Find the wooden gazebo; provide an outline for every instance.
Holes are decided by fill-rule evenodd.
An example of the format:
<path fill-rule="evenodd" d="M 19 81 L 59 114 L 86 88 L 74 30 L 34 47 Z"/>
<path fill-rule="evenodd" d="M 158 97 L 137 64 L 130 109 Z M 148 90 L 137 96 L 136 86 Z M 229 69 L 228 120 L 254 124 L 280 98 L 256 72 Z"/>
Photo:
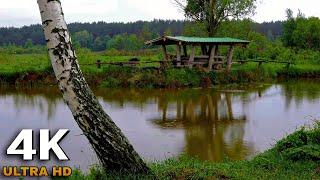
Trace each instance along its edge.
<path fill-rule="evenodd" d="M 193 37 L 175 36 L 177 37 L 169 36 L 165 36 L 159 38 L 148 41 L 144 44 L 149 45 L 161 45 L 163 49 L 164 57 L 164 62 L 173 62 L 175 67 L 192 67 L 201 65 L 202 66 L 208 67 L 208 70 L 217 69 L 221 69 L 223 64 L 226 64 L 227 71 L 231 69 L 234 49 L 235 46 L 242 46 L 246 47 L 250 42 L 245 40 L 230 38 L 209 38 Z M 167 45 L 176 45 L 176 55 L 169 55 L 167 51 Z M 226 56 L 221 56 L 219 52 L 219 46 L 228 46 L 229 48 L 228 52 Z M 196 48 L 197 46 L 201 47 L 201 55 L 196 55 Z M 190 55 L 188 55 L 187 46 L 191 46 L 191 51 Z"/>

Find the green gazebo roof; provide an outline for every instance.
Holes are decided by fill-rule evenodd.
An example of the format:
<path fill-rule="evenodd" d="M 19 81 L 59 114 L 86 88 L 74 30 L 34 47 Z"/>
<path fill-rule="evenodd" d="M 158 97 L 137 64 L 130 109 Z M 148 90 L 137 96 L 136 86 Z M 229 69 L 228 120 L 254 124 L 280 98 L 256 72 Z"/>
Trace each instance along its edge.
<path fill-rule="evenodd" d="M 226 37 L 205 38 L 201 37 L 192 37 L 178 36 L 172 37 L 174 36 L 166 36 L 151 40 L 146 42 L 147 45 L 172 45 L 180 43 L 181 44 L 202 44 L 221 45 L 246 45 L 250 43 L 250 41 L 232 38 Z"/>

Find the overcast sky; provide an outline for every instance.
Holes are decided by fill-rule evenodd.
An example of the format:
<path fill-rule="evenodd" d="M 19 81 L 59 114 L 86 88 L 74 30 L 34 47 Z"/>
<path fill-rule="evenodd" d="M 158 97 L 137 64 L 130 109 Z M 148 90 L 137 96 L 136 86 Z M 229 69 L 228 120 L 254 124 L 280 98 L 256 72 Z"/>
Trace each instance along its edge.
<path fill-rule="evenodd" d="M 167 19 L 184 19 L 182 12 L 177 9 L 172 0 L 61 0 L 66 18 L 67 22 L 91 22 L 95 21 L 118 22 L 130 22 L 140 20 Z M 306 16 L 315 16 L 320 17 L 320 0 L 264 0 L 258 4 L 257 13 L 251 18 L 257 22 L 281 20 L 285 19 L 285 9 L 289 8 L 293 9 L 296 14 L 299 8 Z M 37 4 L 37 0 L 0 0 L 0 27 L 7 26 L 21 26 L 25 25 L 36 24 L 40 22 L 40 17 Z"/>

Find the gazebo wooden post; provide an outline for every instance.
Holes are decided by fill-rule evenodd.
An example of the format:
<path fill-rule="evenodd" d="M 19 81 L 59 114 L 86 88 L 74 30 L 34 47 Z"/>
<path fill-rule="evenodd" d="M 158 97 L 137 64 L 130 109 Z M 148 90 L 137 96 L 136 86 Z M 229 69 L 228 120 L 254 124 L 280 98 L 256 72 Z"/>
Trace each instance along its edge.
<path fill-rule="evenodd" d="M 192 45 L 192 51 L 190 55 L 189 62 L 189 67 L 192 68 L 193 66 L 193 64 L 195 57 L 196 46 L 193 44 Z"/>
<path fill-rule="evenodd" d="M 181 43 L 180 41 L 177 45 L 177 67 L 180 67 L 181 65 L 181 59 L 182 61 L 181 54 Z"/>
<path fill-rule="evenodd" d="M 165 44 L 162 44 L 162 46 L 164 58 L 165 61 L 168 61 L 168 57 L 167 50 Z"/>
<path fill-rule="evenodd" d="M 206 44 L 202 44 L 201 47 L 202 55 L 207 55 L 207 48 Z"/>
<path fill-rule="evenodd" d="M 208 66 L 208 70 L 211 71 L 212 69 L 212 68 L 215 58 L 216 47 L 218 46 L 214 45 L 211 49 L 209 60 Z"/>
<path fill-rule="evenodd" d="M 215 56 L 220 56 L 220 51 L 219 47 L 221 46 L 217 45 L 216 44 L 215 52 Z M 220 60 L 219 58 L 218 60 Z"/>
<path fill-rule="evenodd" d="M 184 56 L 187 57 L 188 56 L 187 51 L 187 46 L 185 45 L 183 45 Z"/>
<path fill-rule="evenodd" d="M 230 71 L 232 66 L 232 61 L 234 49 L 234 45 L 230 45 L 227 57 L 227 71 Z"/>
<path fill-rule="evenodd" d="M 207 51 L 207 53 L 209 56 L 213 47 L 213 45 L 209 45 Z"/>

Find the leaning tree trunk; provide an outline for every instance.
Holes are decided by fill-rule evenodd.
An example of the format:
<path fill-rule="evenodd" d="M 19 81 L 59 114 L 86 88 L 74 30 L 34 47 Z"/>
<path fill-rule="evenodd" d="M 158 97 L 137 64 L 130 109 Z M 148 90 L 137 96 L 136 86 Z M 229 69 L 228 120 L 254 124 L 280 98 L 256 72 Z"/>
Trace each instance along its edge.
<path fill-rule="evenodd" d="M 80 69 L 75 52 L 72 46 L 70 35 L 65 22 L 60 0 L 38 0 L 38 3 L 41 15 L 44 32 L 52 65 L 61 91 L 64 99 L 66 103 L 69 107 L 73 115 L 75 120 L 93 147 L 105 170 L 110 171 L 133 173 L 149 173 L 149 169 L 117 126 L 105 112 L 86 82 Z"/>

